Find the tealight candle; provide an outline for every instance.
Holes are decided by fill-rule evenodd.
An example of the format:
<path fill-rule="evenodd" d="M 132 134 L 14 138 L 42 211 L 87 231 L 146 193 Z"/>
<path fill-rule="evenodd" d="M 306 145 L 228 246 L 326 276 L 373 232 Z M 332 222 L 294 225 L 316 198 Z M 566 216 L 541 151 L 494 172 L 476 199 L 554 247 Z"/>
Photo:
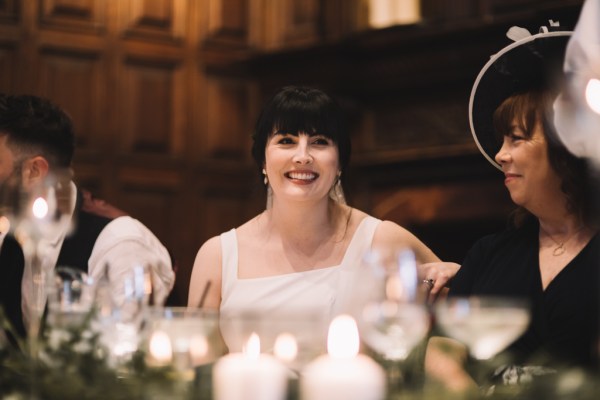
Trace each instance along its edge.
<path fill-rule="evenodd" d="M 160 331 L 155 331 L 150 338 L 149 349 L 150 354 L 154 363 L 160 365 L 167 364 L 171 362 L 173 356 L 173 352 L 171 342 L 169 337 L 167 333 Z"/>
<path fill-rule="evenodd" d="M 342 315 L 335 318 L 330 325 L 328 336 L 328 354 L 319 357 L 308 365 L 302 374 L 300 381 L 301 398 L 305 400 L 380 400 L 385 398 L 385 374 L 382 368 L 370 358 L 362 354 L 358 354 L 360 344 L 357 325 L 352 316 Z"/>
<path fill-rule="evenodd" d="M 215 400 L 282 400 L 286 398 L 287 384 L 287 372 L 281 363 L 271 356 L 260 353 L 260 338 L 254 332 L 249 339 L 243 353 L 232 353 L 221 357 L 214 367 L 213 372 L 213 384 Z"/>

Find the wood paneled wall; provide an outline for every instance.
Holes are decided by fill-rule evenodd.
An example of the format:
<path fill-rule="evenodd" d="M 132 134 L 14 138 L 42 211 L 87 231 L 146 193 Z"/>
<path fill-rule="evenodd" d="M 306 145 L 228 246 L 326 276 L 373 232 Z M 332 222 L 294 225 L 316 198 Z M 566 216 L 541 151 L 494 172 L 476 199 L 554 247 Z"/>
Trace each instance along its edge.
<path fill-rule="evenodd" d="M 460 57 L 442 38 L 447 36 L 454 19 L 464 25 L 454 37 L 465 45 L 501 5 L 497 0 L 455 1 L 450 13 L 446 1 L 423 0 L 425 23 L 415 27 L 366 31 L 365 0 L 0 0 L 0 91 L 47 96 L 67 110 L 73 118 L 77 130 L 76 181 L 142 221 L 154 231 L 179 261 L 174 303 L 185 304 L 192 263 L 199 246 L 210 237 L 242 223 L 263 209 L 264 197 L 257 171 L 250 158 L 250 134 L 264 98 L 276 87 L 292 83 L 319 84 L 340 98 L 349 116 L 355 144 L 355 165 L 347 185 L 352 203 L 380 217 L 392 219 L 413 228 L 441 254 L 459 260 L 471 239 L 504 217 L 509 203 L 501 186 L 494 183 L 495 173 L 479 156 L 469 136 L 465 111 L 473 73 L 492 52 L 463 50 Z M 503 30 L 510 20 L 505 14 L 518 9 L 515 0 L 503 6 Z M 427 21 L 446 21 L 444 30 L 428 25 Z M 437 88 L 425 83 L 428 76 L 436 77 Z M 535 8 L 546 2 L 530 0 L 525 2 Z M 562 1 L 571 7 L 582 2 Z"/>

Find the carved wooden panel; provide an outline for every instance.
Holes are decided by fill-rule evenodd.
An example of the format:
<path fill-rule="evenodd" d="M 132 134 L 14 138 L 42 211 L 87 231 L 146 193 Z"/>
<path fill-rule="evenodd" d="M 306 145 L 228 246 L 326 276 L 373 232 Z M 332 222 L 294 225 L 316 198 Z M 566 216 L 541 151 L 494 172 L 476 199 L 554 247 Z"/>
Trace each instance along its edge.
<path fill-rule="evenodd" d="M 131 0 L 119 2 L 123 33 L 127 37 L 132 37 L 153 40 L 181 41 L 184 37 L 186 29 L 186 21 L 188 10 L 189 2 L 185 0 Z"/>
<path fill-rule="evenodd" d="M 262 48 L 269 49 L 287 48 L 315 43 L 319 37 L 320 32 L 321 14 L 321 8 L 318 0 L 283 0 L 279 1 L 271 0 L 263 0 L 263 8 L 264 22 L 256 28 L 262 29 L 261 42 L 257 44 Z"/>
<path fill-rule="evenodd" d="M 514 206 L 499 176 L 498 181 L 486 181 L 439 183 L 425 186 L 393 187 L 377 190 L 372 195 L 373 206 L 372 213 L 379 218 L 394 221 L 409 229 L 430 247 L 442 260 L 462 262 L 468 250 L 479 237 L 502 230 L 507 226 L 508 217 Z"/>
<path fill-rule="evenodd" d="M 249 0 L 207 0 L 207 6 L 205 10 L 207 21 L 207 31 L 205 41 L 216 44 L 227 45 L 233 45 L 239 47 L 246 47 L 249 43 L 249 29 L 250 17 Z"/>
<path fill-rule="evenodd" d="M 467 97 L 466 93 L 462 99 L 449 99 L 445 98 L 427 99 L 415 99 L 411 102 L 403 101 L 378 107 L 374 112 L 373 127 L 373 149 L 384 150 L 392 147 L 406 151 L 412 149 L 444 146 L 456 144 L 469 144 L 473 142 L 470 132 L 467 119 L 468 111 Z"/>
<path fill-rule="evenodd" d="M 120 208 L 127 212 L 133 217 L 140 220 L 158 236 L 162 233 L 172 232 L 175 227 L 174 224 L 173 212 L 176 208 L 171 200 L 172 193 L 161 192 L 154 189 L 143 190 L 136 188 L 124 188 L 118 198 L 118 203 Z M 169 238 L 162 235 L 162 239 L 163 243 L 168 244 Z"/>
<path fill-rule="evenodd" d="M 44 47 L 39 55 L 39 70 L 38 74 L 39 82 L 39 93 L 58 104 L 69 113 L 73 120 L 77 137 L 77 146 L 82 149 L 97 146 L 101 143 L 104 131 L 107 110 L 104 71 L 106 67 L 104 59 L 101 54 L 91 51 L 84 51 L 61 48 Z"/>
<path fill-rule="evenodd" d="M 119 118 L 118 146 L 121 151 L 133 153 L 150 153 L 166 155 L 181 153 L 185 126 L 184 92 L 185 84 L 180 62 L 176 60 L 154 59 L 135 56 L 128 58 L 122 67 L 122 80 L 119 86 Z"/>
<path fill-rule="evenodd" d="M 40 22 L 42 26 L 63 29 L 67 28 L 81 30 L 87 30 L 100 31 L 105 30 L 106 26 L 107 8 L 108 2 L 104 0 L 40 0 Z"/>
<path fill-rule="evenodd" d="M 221 157 L 237 159 L 246 158 L 249 146 L 252 125 L 249 123 L 248 104 L 250 100 L 247 84 L 240 80 L 235 80 L 212 78 L 207 81 L 206 90 L 206 127 L 199 148 L 203 155 L 213 157 Z"/>
<path fill-rule="evenodd" d="M 320 13 L 320 2 L 317 0 L 289 0 L 285 12 L 285 44 L 289 45 L 314 42 L 318 37 L 319 33 Z"/>
<path fill-rule="evenodd" d="M 480 0 L 421 0 L 421 6 L 422 14 L 424 19 L 434 20 L 455 19 L 471 17 L 479 14 L 482 1 Z"/>
<path fill-rule="evenodd" d="M 374 205 L 372 211 L 375 216 L 385 219 L 391 219 L 403 225 L 418 224 L 424 224 L 436 221 L 458 221 L 471 218 L 475 219 L 492 215 L 506 215 L 513 207 L 507 192 L 499 177 L 498 182 L 459 183 L 442 185 L 438 184 L 421 187 L 390 188 L 377 191 L 373 196 Z"/>
<path fill-rule="evenodd" d="M 19 0 L 2 0 L 0 3 L 0 21 L 9 21 L 14 22 L 18 21 L 20 9 L 19 6 Z"/>
<path fill-rule="evenodd" d="M 14 46 L 0 44 L 0 92 L 10 93 L 16 91 L 16 85 L 17 62 L 15 50 Z"/>

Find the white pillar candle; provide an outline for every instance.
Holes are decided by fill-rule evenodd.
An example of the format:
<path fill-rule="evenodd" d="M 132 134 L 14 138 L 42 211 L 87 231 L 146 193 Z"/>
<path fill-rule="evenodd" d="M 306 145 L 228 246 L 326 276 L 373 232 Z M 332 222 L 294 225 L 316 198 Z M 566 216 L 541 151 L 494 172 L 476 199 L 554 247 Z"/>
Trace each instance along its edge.
<path fill-rule="evenodd" d="M 321 356 L 308 365 L 302 374 L 300 382 L 301 398 L 305 400 L 380 400 L 385 398 L 385 374 L 382 368 L 370 358 L 358 353 L 360 343 L 356 323 L 352 317 L 345 315 L 335 317 L 330 326 L 328 337 L 328 355 Z"/>
<path fill-rule="evenodd" d="M 249 339 L 243 353 L 234 353 L 223 356 L 215 365 L 213 371 L 213 387 L 215 400 L 282 400 L 286 398 L 287 390 L 287 372 L 284 366 L 273 357 L 265 354 L 260 354 L 260 339 L 254 332 Z"/>

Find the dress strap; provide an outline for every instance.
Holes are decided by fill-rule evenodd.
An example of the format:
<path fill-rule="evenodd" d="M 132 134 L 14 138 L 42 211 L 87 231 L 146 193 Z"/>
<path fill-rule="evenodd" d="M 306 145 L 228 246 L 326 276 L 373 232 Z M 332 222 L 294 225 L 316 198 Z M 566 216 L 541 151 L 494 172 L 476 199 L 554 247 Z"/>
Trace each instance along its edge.
<path fill-rule="evenodd" d="M 357 268 L 367 251 L 371 249 L 373 239 L 377 228 L 381 222 L 381 220 L 371 216 L 366 216 L 360 223 L 356 230 L 344 256 L 341 266 L 344 268 Z"/>
<path fill-rule="evenodd" d="M 236 231 L 235 228 L 220 235 L 222 258 L 222 288 L 221 286 L 222 294 L 222 299 L 229 295 L 229 291 L 233 290 L 234 285 L 237 280 L 238 272 L 238 251 Z"/>
<path fill-rule="evenodd" d="M 371 248 L 374 235 L 377 228 L 382 221 L 371 216 L 366 216 L 360 223 L 347 249 L 339 270 L 340 271 L 335 304 L 333 310 L 333 316 L 343 313 L 351 313 L 355 312 L 356 300 L 356 288 L 361 277 L 361 270 L 363 258 Z"/>

